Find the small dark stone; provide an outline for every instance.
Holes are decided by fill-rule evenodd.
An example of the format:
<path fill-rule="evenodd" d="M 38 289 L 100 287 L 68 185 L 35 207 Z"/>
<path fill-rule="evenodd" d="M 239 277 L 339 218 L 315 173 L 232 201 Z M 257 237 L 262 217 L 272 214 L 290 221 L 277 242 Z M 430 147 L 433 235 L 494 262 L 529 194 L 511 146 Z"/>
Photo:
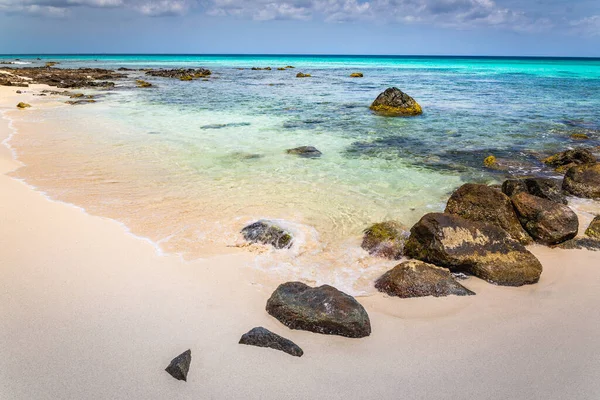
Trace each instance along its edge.
<path fill-rule="evenodd" d="M 270 244 L 276 248 L 279 249 L 289 248 L 292 244 L 293 238 L 291 234 L 278 226 L 268 221 L 261 220 L 244 227 L 241 232 L 246 240 L 252 243 Z"/>
<path fill-rule="evenodd" d="M 167 372 L 173 377 L 178 380 L 186 381 L 191 362 L 191 350 L 188 350 L 173 359 L 170 363 L 165 370 Z"/>
<path fill-rule="evenodd" d="M 303 354 L 303 350 L 293 342 L 274 333 L 262 327 L 257 327 L 242 336 L 239 342 L 241 344 L 270 348 L 282 351 L 293 356 L 301 357 Z"/>
<path fill-rule="evenodd" d="M 301 146 L 296 148 L 285 150 L 289 154 L 297 155 L 301 157 L 310 158 L 317 158 L 321 156 L 322 154 L 319 150 L 312 146 Z"/>

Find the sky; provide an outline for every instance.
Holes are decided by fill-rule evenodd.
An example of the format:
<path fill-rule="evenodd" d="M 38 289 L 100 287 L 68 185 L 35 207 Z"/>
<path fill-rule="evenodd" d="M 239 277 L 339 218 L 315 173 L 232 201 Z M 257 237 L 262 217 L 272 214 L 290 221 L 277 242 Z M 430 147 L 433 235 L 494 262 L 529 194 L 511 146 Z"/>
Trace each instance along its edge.
<path fill-rule="evenodd" d="M 0 54 L 117 53 L 249 54 L 352 54 L 433 55 L 569 56 L 600 57 L 600 0 L 275 0 L 0 0 Z"/>

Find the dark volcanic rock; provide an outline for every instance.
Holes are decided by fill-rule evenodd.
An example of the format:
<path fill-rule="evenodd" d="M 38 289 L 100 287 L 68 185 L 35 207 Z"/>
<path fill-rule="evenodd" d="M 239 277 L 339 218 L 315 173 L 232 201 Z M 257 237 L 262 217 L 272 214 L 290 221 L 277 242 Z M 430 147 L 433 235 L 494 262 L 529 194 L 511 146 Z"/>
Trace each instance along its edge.
<path fill-rule="evenodd" d="M 454 272 L 466 272 L 496 284 L 508 286 L 519 286 L 538 282 L 542 270 L 542 266 L 535 256 L 526 250 L 524 246 L 512 238 L 503 230 L 493 225 L 479 222 L 470 221 L 457 215 L 444 213 L 431 213 L 425 215 L 411 230 L 411 234 L 405 245 L 405 255 L 416 259 L 447 268 Z"/>
<path fill-rule="evenodd" d="M 406 228 L 398 222 L 392 221 L 384 221 L 386 222 L 377 223 L 365 230 L 361 247 L 374 256 L 392 259 L 400 259 L 402 256 L 404 243 L 408 235 Z"/>
<path fill-rule="evenodd" d="M 564 249 L 584 249 L 592 251 L 600 251 L 600 240 L 592 238 L 575 238 L 564 242 L 554 247 Z"/>
<path fill-rule="evenodd" d="M 548 245 L 554 245 L 568 240 L 574 238 L 577 234 L 579 225 L 577 216 L 568 206 L 522 192 L 511 197 L 515 210 L 525 230 L 538 242 Z"/>
<path fill-rule="evenodd" d="M 290 328 L 305 330 L 318 333 L 337 335 L 353 338 L 359 338 L 369 336 L 371 332 L 371 327 L 369 317 L 365 309 L 352 297 L 328 285 L 312 288 L 300 282 L 289 282 L 280 285 L 273 293 L 267 303 L 266 309 L 268 313 Z"/>
<path fill-rule="evenodd" d="M 158 77 L 174 78 L 182 80 L 191 80 L 195 78 L 203 78 L 211 75 L 212 74 L 210 70 L 203 68 L 193 69 L 166 69 L 150 70 L 145 72 L 146 75 Z"/>
<path fill-rule="evenodd" d="M 585 149 L 573 149 L 558 153 L 543 160 L 544 163 L 553 167 L 559 172 L 564 172 L 572 166 L 596 162 L 596 158 L 589 150 Z"/>
<path fill-rule="evenodd" d="M 293 238 L 291 234 L 280 227 L 269 221 L 261 220 L 244 227 L 241 232 L 246 240 L 252 243 L 256 243 L 269 244 L 279 249 L 289 248 L 292 244 Z"/>
<path fill-rule="evenodd" d="M 600 163 L 596 163 L 592 164 L 587 164 L 571 167 L 566 174 L 563 183 L 563 189 L 575 196 L 596 199 L 600 198 Z"/>
<path fill-rule="evenodd" d="M 565 195 L 563 194 L 561 182 L 560 180 L 545 178 L 527 178 L 524 182 L 527 188 L 529 194 L 555 202 L 563 204 L 568 204 Z"/>
<path fill-rule="evenodd" d="M 319 150 L 312 146 L 302 146 L 295 148 L 286 150 L 287 153 L 290 154 L 296 155 L 307 158 L 317 158 L 321 156 L 322 154 Z"/>
<path fill-rule="evenodd" d="M 410 96 L 398 89 L 398 88 L 393 87 L 387 89 L 377 97 L 370 107 L 371 110 L 378 114 L 386 116 L 411 116 L 421 114 L 422 110 L 421 106 Z"/>
<path fill-rule="evenodd" d="M 508 196 L 512 196 L 517 193 L 524 192 L 528 192 L 527 186 L 523 180 L 519 179 L 510 179 L 503 182 L 502 187 L 502 192 Z"/>
<path fill-rule="evenodd" d="M 191 350 L 188 350 L 173 359 L 170 363 L 166 368 L 165 371 L 169 373 L 173 377 L 178 380 L 186 381 L 191 362 Z"/>
<path fill-rule="evenodd" d="M 594 218 L 587 229 L 586 228 L 585 234 L 590 237 L 597 238 L 595 239 L 600 239 L 600 215 Z"/>
<path fill-rule="evenodd" d="M 376 281 L 375 286 L 378 290 L 392 296 L 404 298 L 432 296 L 437 297 L 452 295 L 463 296 L 476 294 L 457 282 L 448 269 L 438 267 L 421 261 L 413 260 L 401 263 L 387 272 Z"/>
<path fill-rule="evenodd" d="M 446 213 L 455 214 L 472 221 L 476 221 L 488 223 L 499 227 L 506 231 L 512 238 L 524 244 L 530 244 L 532 241 L 521 225 L 516 215 L 509 197 L 500 191 L 486 185 L 474 184 L 465 184 L 455 191 L 448 201 L 445 211 Z"/>
<path fill-rule="evenodd" d="M 241 344 L 270 348 L 282 351 L 293 356 L 301 357 L 303 354 L 303 350 L 293 342 L 274 333 L 262 327 L 257 327 L 242 336 L 239 342 Z"/>

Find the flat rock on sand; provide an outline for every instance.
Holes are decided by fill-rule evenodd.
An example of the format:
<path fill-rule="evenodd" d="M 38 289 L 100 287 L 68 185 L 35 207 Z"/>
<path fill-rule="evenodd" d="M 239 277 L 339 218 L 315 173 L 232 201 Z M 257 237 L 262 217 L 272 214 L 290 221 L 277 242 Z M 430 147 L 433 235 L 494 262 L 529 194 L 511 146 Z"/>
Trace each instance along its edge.
<path fill-rule="evenodd" d="M 303 350 L 293 342 L 262 327 L 256 327 L 251 330 L 242 336 L 239 342 L 241 344 L 270 348 L 282 351 L 291 355 L 299 357 L 303 356 Z"/>

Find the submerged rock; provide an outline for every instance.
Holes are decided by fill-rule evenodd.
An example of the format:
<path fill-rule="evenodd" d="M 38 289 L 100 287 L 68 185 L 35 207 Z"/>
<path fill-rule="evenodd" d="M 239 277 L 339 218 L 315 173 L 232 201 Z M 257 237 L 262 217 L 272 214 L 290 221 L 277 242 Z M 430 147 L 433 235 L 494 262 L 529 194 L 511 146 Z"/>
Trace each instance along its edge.
<path fill-rule="evenodd" d="M 286 150 L 286 153 L 301 156 L 299 157 L 313 158 L 317 158 L 321 156 L 322 154 L 319 150 L 312 146 L 302 146 L 295 148 Z"/>
<path fill-rule="evenodd" d="M 404 243 L 408 236 L 408 232 L 402 224 L 394 221 L 384 221 L 386 222 L 376 223 L 365 230 L 361 247 L 373 256 L 382 257 L 396 260 L 402 258 Z"/>
<path fill-rule="evenodd" d="M 586 228 L 585 234 L 590 237 L 597 238 L 595 239 L 600 239 L 600 215 L 594 218 L 587 229 Z"/>
<path fill-rule="evenodd" d="M 365 309 L 352 297 L 328 285 L 312 288 L 300 282 L 286 282 L 277 288 L 267 302 L 266 311 L 285 325 L 292 329 L 298 329 L 325 334 L 338 335 L 353 338 L 359 338 L 369 336 L 371 332 L 371 327 L 369 317 Z"/>
<path fill-rule="evenodd" d="M 387 89 L 377 97 L 370 107 L 371 110 L 378 114 L 385 116 L 414 116 L 422 113 L 422 108 L 413 98 L 397 88 L 393 87 Z"/>
<path fill-rule="evenodd" d="M 568 206 L 526 193 L 522 192 L 511 197 L 515 210 L 525 230 L 538 242 L 548 245 L 553 245 L 558 244 L 573 238 L 577 235 L 579 225 L 577 216 Z"/>
<path fill-rule="evenodd" d="M 439 297 L 451 295 L 463 296 L 476 294 L 457 282 L 448 269 L 438 267 L 421 261 L 413 260 L 401 263 L 387 272 L 376 281 L 375 286 L 378 290 L 391 296 L 395 296 L 403 298 L 422 297 L 429 296 Z"/>
<path fill-rule="evenodd" d="M 592 164 L 587 164 L 571 167 L 566 174 L 563 183 L 563 189 L 575 196 L 596 199 L 600 198 L 600 163 L 596 163 Z"/>
<path fill-rule="evenodd" d="M 544 163 L 555 168 L 559 172 L 565 172 L 572 166 L 596 162 L 596 158 L 588 149 L 577 149 L 569 150 L 550 156 L 543 160 Z"/>
<path fill-rule="evenodd" d="M 364 76 L 363 73 L 357 72 L 356 73 L 352 73 L 351 72 L 350 77 L 355 78 L 362 78 Z"/>
<path fill-rule="evenodd" d="M 20 109 L 23 109 L 31 107 L 31 105 L 27 103 L 21 102 L 19 102 L 16 107 Z"/>
<path fill-rule="evenodd" d="M 589 138 L 589 136 L 585 134 L 581 133 L 575 133 L 571 135 L 570 134 L 570 138 L 576 140 L 588 140 Z"/>
<path fill-rule="evenodd" d="M 304 78 L 311 77 L 311 75 L 310 74 L 306 74 L 304 73 L 300 72 L 295 76 L 298 78 Z"/>
<path fill-rule="evenodd" d="M 145 81 L 146 80 L 137 79 L 136 82 L 136 86 L 140 88 L 146 88 L 154 86 L 152 84 L 152 83 Z"/>
<path fill-rule="evenodd" d="M 166 368 L 165 371 L 169 373 L 174 379 L 186 381 L 191 362 L 191 350 L 188 350 L 173 359 L 170 363 Z"/>
<path fill-rule="evenodd" d="M 67 104 L 74 105 L 80 105 L 85 104 L 94 103 L 97 101 L 92 99 L 88 99 L 86 100 L 66 101 L 65 103 Z"/>
<path fill-rule="evenodd" d="M 293 356 L 301 357 L 303 354 L 303 350 L 293 342 L 274 333 L 262 327 L 256 327 L 251 330 L 242 336 L 238 344 L 252 345 L 254 346 L 270 348 L 282 351 Z"/>
<path fill-rule="evenodd" d="M 144 73 L 150 76 L 172 78 L 183 80 L 191 80 L 195 78 L 203 78 L 212 75 L 212 73 L 209 69 L 201 68 L 196 69 L 190 68 L 187 69 L 182 68 L 178 69 L 167 69 L 149 70 Z"/>
<path fill-rule="evenodd" d="M 446 213 L 455 214 L 472 221 L 476 221 L 488 223 L 496 226 L 504 230 L 514 239 L 524 244 L 528 244 L 532 242 L 531 238 L 523 228 L 516 215 L 509 197 L 500 191 L 485 185 L 468 183 L 462 186 L 453 193 L 449 199 L 445 211 Z"/>
<path fill-rule="evenodd" d="M 429 263 L 448 268 L 453 272 L 467 272 L 480 278 L 496 284 L 508 286 L 518 286 L 535 283 L 539 280 L 542 270 L 542 265 L 533 254 L 526 250 L 524 246 L 512 238 L 502 229 L 490 224 L 479 222 L 470 221 L 457 215 L 445 213 L 431 213 L 425 215 L 411 228 L 411 234 L 405 245 L 405 255 Z"/>
<path fill-rule="evenodd" d="M 241 232 L 246 240 L 252 243 L 270 244 L 277 249 L 282 249 L 291 247 L 293 239 L 291 234 L 272 222 L 261 220 L 244 227 Z"/>

